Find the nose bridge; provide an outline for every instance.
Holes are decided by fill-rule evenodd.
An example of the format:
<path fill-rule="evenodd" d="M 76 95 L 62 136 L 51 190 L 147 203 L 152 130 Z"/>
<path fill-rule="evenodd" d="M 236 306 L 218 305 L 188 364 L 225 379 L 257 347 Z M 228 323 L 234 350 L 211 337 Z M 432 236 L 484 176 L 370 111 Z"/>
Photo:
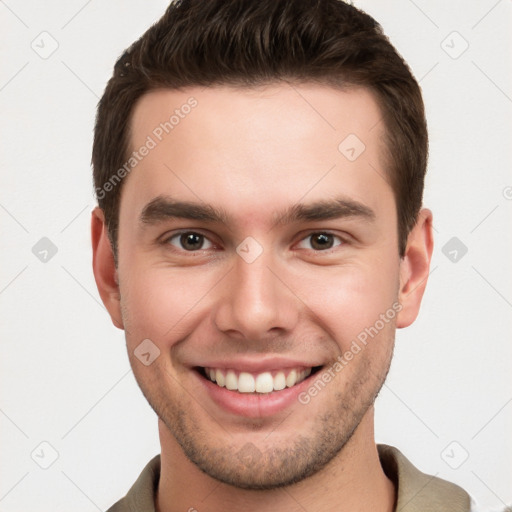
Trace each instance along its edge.
<path fill-rule="evenodd" d="M 218 307 L 215 321 L 219 330 L 235 332 L 244 338 L 256 340 L 278 330 L 287 331 L 292 329 L 298 318 L 297 301 L 293 300 L 293 295 L 276 275 L 275 270 L 275 259 L 270 249 L 262 251 L 254 260 L 244 258 L 243 253 L 239 253 L 234 260 L 234 266 L 226 283 Z"/>

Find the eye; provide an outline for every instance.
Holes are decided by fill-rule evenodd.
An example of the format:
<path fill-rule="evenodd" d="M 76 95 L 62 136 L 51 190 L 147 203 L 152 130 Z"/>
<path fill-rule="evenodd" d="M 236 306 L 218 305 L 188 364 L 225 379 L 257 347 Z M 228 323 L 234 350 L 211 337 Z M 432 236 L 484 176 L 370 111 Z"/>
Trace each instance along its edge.
<path fill-rule="evenodd" d="M 302 249 L 312 249 L 316 251 L 319 251 L 331 249 L 344 243 L 344 241 L 339 237 L 330 233 L 322 232 L 317 232 L 309 235 L 305 238 L 299 242 L 298 247 Z"/>
<path fill-rule="evenodd" d="M 202 250 L 209 249 L 213 247 L 213 243 L 200 233 L 190 231 L 188 232 L 182 232 L 172 236 L 167 239 L 166 242 L 173 246 L 178 248 L 189 252 Z"/>

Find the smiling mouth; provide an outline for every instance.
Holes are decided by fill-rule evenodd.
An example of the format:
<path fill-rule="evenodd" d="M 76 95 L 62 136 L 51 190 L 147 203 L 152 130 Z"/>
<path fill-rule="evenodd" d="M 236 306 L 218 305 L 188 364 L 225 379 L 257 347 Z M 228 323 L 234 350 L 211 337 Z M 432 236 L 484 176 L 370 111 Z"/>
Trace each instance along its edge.
<path fill-rule="evenodd" d="M 289 388 L 299 384 L 307 378 L 320 370 L 321 366 L 315 367 L 302 367 L 256 373 L 242 372 L 232 369 L 225 369 L 205 367 L 201 367 L 197 368 L 201 376 L 214 383 L 220 387 L 224 387 L 228 390 L 240 393 L 267 394 Z"/>

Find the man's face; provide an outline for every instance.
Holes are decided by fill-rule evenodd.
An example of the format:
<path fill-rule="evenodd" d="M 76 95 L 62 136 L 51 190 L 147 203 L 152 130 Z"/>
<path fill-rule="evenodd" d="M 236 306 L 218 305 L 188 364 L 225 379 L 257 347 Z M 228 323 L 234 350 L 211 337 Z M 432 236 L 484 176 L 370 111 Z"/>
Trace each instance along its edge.
<path fill-rule="evenodd" d="M 343 92 L 328 87 L 275 85 L 266 88 L 236 89 L 226 87 L 150 92 L 137 103 L 132 120 L 132 151 L 142 147 L 150 135 L 156 144 L 126 179 L 121 197 L 118 274 L 123 324 L 133 371 L 148 401 L 189 458 L 206 473 L 229 484 L 249 488 L 267 488 L 292 483 L 317 472 L 336 456 L 363 420 L 373 414 L 372 403 L 382 385 L 389 367 L 394 341 L 396 303 L 400 282 L 396 206 L 384 169 L 381 114 L 372 94 L 362 89 Z M 192 97 L 197 101 L 168 133 L 154 130 Z M 133 353 L 148 338 L 161 352 L 147 367 Z M 365 331 L 367 340 L 349 361 L 344 356 Z M 332 379 L 322 386 L 317 383 L 330 367 Z M 343 362 L 343 368 L 332 371 L 336 360 Z M 256 384 L 263 392 L 250 392 Z"/>

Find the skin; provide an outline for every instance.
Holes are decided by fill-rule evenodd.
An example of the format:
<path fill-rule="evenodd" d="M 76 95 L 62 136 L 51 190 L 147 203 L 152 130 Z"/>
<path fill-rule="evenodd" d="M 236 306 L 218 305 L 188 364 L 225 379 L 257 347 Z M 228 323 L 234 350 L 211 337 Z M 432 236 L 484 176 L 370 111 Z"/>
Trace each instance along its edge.
<path fill-rule="evenodd" d="M 152 91 L 138 102 L 132 116 L 132 150 L 140 147 L 155 128 L 193 95 L 199 103 L 130 173 L 122 189 L 118 242 L 119 258 L 116 269 L 102 211 L 96 208 L 92 215 L 93 269 L 100 294 L 115 326 L 125 329 L 128 352 L 136 380 L 159 417 L 161 475 L 157 496 L 158 511 L 242 509 L 248 511 L 287 510 L 328 511 L 332 510 L 393 511 L 396 491 L 380 466 L 374 436 L 374 400 L 389 370 L 396 328 L 408 327 L 416 318 L 427 280 L 432 250 L 432 213 L 423 208 L 408 239 L 405 257 L 399 257 L 396 206 L 384 167 L 381 113 L 371 93 L 361 88 L 342 91 L 325 86 L 277 84 L 250 89 L 221 87 Z M 361 333 L 399 302 L 402 309 L 307 405 L 297 402 L 271 416 L 247 417 L 227 412 L 209 397 L 192 367 L 216 359 L 287 357 L 328 368 Z M 172 218 L 144 223 L 139 219 L 146 205 L 159 196 L 224 209 L 224 222 Z M 290 207 L 340 199 L 359 203 L 372 210 L 373 218 L 357 215 L 320 220 L 289 220 L 281 214 Z M 353 163 L 337 149 L 348 134 L 356 134 L 367 148 Z M 158 358 L 147 367 L 134 356 L 134 350 L 147 337 L 161 350 Z M 235 250 L 249 235 L 257 241 L 263 253 L 249 264 Z M 187 251 L 180 245 L 179 230 L 193 231 L 205 236 L 203 249 Z M 317 232 L 331 233 L 329 250 L 314 244 Z"/>

